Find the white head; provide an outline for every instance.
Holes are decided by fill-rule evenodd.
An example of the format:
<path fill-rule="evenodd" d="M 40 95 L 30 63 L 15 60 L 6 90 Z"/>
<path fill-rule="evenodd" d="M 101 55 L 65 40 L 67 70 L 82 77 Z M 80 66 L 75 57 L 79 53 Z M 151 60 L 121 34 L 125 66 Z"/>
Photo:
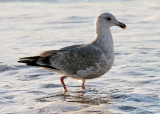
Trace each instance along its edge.
<path fill-rule="evenodd" d="M 112 14 L 108 13 L 102 13 L 104 14 L 100 14 L 99 17 L 98 15 L 95 21 L 96 28 L 97 30 L 97 26 L 99 29 L 99 27 L 104 29 L 105 28 L 109 28 L 113 26 L 118 26 L 124 29 L 126 29 L 126 25 L 118 21 Z"/>

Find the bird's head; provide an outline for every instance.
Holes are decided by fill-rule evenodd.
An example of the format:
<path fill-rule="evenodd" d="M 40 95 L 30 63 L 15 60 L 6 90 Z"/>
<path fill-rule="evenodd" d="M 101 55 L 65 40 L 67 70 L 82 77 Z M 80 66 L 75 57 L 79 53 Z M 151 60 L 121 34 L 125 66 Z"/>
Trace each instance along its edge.
<path fill-rule="evenodd" d="M 109 13 L 102 13 L 104 14 L 99 14 L 101 15 L 97 16 L 96 21 L 96 25 L 99 26 L 97 24 L 104 25 L 108 27 L 109 28 L 113 26 L 118 26 L 124 29 L 126 29 L 127 28 L 125 24 L 121 22 L 120 22 L 115 18 L 116 17 Z"/>

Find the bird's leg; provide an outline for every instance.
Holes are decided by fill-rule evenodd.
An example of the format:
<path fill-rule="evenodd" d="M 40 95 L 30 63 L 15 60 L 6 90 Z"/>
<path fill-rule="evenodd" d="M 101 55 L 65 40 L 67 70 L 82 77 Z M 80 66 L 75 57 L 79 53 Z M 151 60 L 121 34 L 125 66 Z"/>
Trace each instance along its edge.
<path fill-rule="evenodd" d="M 64 91 L 67 91 L 65 84 L 63 80 L 68 77 L 66 76 L 64 76 L 60 78 L 62 85 L 64 89 Z"/>
<path fill-rule="evenodd" d="M 85 80 L 82 80 L 82 90 L 85 90 Z"/>

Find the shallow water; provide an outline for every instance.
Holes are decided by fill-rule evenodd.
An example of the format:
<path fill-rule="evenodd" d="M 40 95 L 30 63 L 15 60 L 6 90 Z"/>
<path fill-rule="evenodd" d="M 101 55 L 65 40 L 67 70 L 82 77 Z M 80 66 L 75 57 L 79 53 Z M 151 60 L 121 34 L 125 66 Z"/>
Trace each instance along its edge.
<path fill-rule="evenodd" d="M 156 114 L 160 113 L 160 49 L 160 38 L 159 40 L 160 32 L 160 0 L 144 1 L 132 0 L 122 1 L 124 0 L 112 1 L 86 2 L 74 2 L 71 0 L 65 1 L 58 1 L 52 2 L 0 2 L 0 66 L 0 113 L 80 113 L 117 113 Z M 109 12 L 115 15 L 119 20 L 127 25 L 127 31 L 117 27 L 112 27 L 112 34 L 114 39 L 115 51 L 115 60 L 114 65 L 110 71 L 102 77 L 95 79 L 86 81 L 86 91 L 81 91 L 80 83 L 71 79 L 66 79 L 65 81 L 69 91 L 67 93 L 63 93 L 61 84 L 59 80 L 60 75 L 56 74 L 53 72 L 35 67 L 30 67 L 16 62 L 21 57 L 35 55 L 47 50 L 54 49 L 58 49 L 65 46 L 76 44 L 80 44 L 89 42 L 94 39 L 94 33 L 93 22 L 97 14 L 102 13 L 103 12 Z"/>

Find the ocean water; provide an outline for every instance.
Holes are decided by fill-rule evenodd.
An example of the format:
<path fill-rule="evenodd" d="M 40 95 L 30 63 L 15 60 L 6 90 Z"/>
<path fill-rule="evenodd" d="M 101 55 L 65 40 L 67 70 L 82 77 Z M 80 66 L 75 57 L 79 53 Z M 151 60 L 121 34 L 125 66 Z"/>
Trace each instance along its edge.
<path fill-rule="evenodd" d="M 80 1 L 68 0 L 48 0 L 45 2 L 41 0 L 30 1 L 24 0 L 8 0 L 8 3 L 4 0 L 0 0 L 0 108 L 0 114 L 7 113 L 9 114 L 20 113 L 39 113 L 44 114 L 48 113 L 63 114 L 67 113 L 88 114 L 105 114 L 109 113 L 130 114 L 160 114 L 160 20 L 160 0 L 147 0 L 143 1 L 139 0 L 99 0 L 87 0 Z M 93 23 L 96 16 L 104 12 L 109 12 L 115 15 L 117 19 L 127 25 L 127 30 L 124 30 L 118 27 L 113 27 L 111 28 L 114 41 L 115 53 L 115 60 L 114 65 L 110 71 L 101 77 L 96 79 L 86 81 L 86 90 L 81 92 L 81 83 L 76 80 L 70 79 L 66 79 L 65 82 L 69 90 L 67 93 L 63 93 L 61 84 L 59 79 L 60 75 L 48 70 L 35 67 L 30 67 L 16 62 L 21 57 L 36 55 L 44 51 L 54 49 L 58 49 L 65 46 L 87 43 L 94 39 L 94 35 L 95 35 Z"/>

